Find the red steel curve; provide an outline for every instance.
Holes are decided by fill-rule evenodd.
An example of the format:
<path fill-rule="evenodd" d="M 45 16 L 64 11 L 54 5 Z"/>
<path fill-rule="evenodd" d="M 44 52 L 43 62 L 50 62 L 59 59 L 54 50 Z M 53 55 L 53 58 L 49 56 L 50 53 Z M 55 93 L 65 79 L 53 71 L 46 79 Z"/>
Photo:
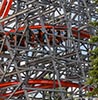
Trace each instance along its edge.
<path fill-rule="evenodd" d="M 1 4 L 0 11 L 0 15 L 1 17 L 7 4 L 7 0 L 3 0 Z"/>
<path fill-rule="evenodd" d="M 1 5 L 0 12 L 0 16 L 3 18 L 7 17 L 8 14 L 12 4 L 13 0 L 3 0 Z"/>
<path fill-rule="evenodd" d="M 64 26 L 60 27 L 62 26 L 57 26 L 45 25 L 45 26 L 46 29 L 50 29 L 55 28 L 56 29 L 67 30 L 67 26 Z M 80 38 L 90 38 L 91 36 L 87 31 L 83 30 L 81 30 L 80 33 Z M 72 27 L 72 32 L 74 37 L 78 37 L 78 28 Z M 35 26 L 31 26 L 28 28 L 33 29 L 41 29 L 43 27 L 40 25 L 33 25 Z M 7 35 L 11 34 L 9 33 L 14 33 L 15 31 L 15 29 L 14 29 L 10 30 L 11 31 L 4 33 Z M 25 28 L 25 26 L 23 27 L 18 28 L 18 31 L 23 31 Z"/>
<path fill-rule="evenodd" d="M 46 89 L 53 88 L 54 81 L 52 80 L 29 80 L 28 83 L 30 85 L 40 85 L 38 86 L 34 86 L 31 88 L 39 88 Z M 80 87 L 79 84 L 66 81 L 61 81 L 61 86 L 64 87 L 70 87 L 79 88 Z M 0 88 L 3 88 L 14 85 L 18 85 L 21 83 L 19 82 L 8 82 L 4 83 L 0 83 Z M 22 90 L 17 90 L 14 94 L 13 96 L 16 96 L 24 93 L 25 92 L 21 89 Z M 3 94 L 0 96 L 5 96 L 6 97 L 10 96 L 12 92 L 10 93 Z M 56 88 L 59 87 L 58 81 L 56 79 L 55 84 Z M 86 87 L 85 86 L 84 90 L 88 89 Z M 29 92 L 33 90 L 28 90 L 28 92 Z M 90 92 L 92 89 L 93 88 L 90 88 Z M 83 85 L 82 84 L 82 86 L 83 86 Z"/>

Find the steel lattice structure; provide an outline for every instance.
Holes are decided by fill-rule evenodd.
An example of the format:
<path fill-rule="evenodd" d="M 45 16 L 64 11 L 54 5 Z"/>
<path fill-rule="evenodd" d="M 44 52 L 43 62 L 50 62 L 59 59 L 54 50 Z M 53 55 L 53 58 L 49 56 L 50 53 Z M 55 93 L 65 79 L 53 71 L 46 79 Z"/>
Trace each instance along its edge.
<path fill-rule="evenodd" d="M 90 67 L 90 63 L 89 56 L 90 56 L 89 51 L 93 49 L 94 44 L 89 43 L 88 41 L 91 36 L 95 34 L 95 29 L 88 23 L 94 20 L 98 20 L 98 15 L 95 10 L 97 6 L 92 0 L 2 0 L 1 4 L 0 15 L 1 16 L 0 23 L 0 97 L 5 100 L 74 100 L 76 97 L 79 100 L 86 98 L 86 93 L 92 90 L 92 88 L 84 84 L 88 75 L 88 71 Z"/>

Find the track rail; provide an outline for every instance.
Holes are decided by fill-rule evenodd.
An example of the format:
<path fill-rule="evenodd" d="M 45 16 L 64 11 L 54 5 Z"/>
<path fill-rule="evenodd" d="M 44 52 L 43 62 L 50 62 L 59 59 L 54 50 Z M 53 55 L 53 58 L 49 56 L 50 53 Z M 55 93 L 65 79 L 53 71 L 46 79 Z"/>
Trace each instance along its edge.
<path fill-rule="evenodd" d="M 62 30 L 67 30 L 67 26 L 57 26 L 45 25 L 45 28 L 48 29 L 52 29 L 53 28 L 59 30 L 57 29 Z M 90 33 L 86 32 L 88 31 L 82 30 L 80 32 L 80 38 L 90 38 L 91 37 Z M 78 34 L 78 28 L 74 27 L 72 27 L 73 36 L 76 37 L 78 37 L 79 32 Z M 32 26 L 29 26 L 30 29 L 41 29 L 43 27 L 40 25 L 36 25 Z M 15 31 L 15 29 L 14 29 L 10 30 L 11 31 L 4 33 L 7 35 L 11 34 L 9 33 L 14 33 Z M 23 27 L 18 28 L 18 31 L 23 31 L 25 28 L 25 26 Z"/>
<path fill-rule="evenodd" d="M 1 4 L 0 11 L 0 15 L 1 17 L 4 12 L 4 10 L 7 4 L 7 0 L 3 0 Z"/>
<path fill-rule="evenodd" d="M 83 30 L 82 29 L 79 33 L 78 28 L 72 27 L 72 34 L 75 38 L 79 38 L 84 39 L 85 38 L 89 39 L 91 36 L 87 31 Z M 57 26 L 45 25 L 45 28 L 48 29 L 53 29 L 54 28 L 56 30 L 64 30 L 66 33 L 67 29 L 67 26 Z M 36 25 L 32 26 L 29 26 L 29 29 L 42 29 L 42 26 L 40 25 Z M 15 29 L 11 29 L 9 32 L 5 32 L 4 34 L 10 37 L 10 33 L 13 33 L 15 36 L 14 32 L 15 34 Z M 38 39 L 43 42 L 44 41 L 44 37 L 43 39 L 45 33 L 42 32 L 42 35 L 41 33 L 37 33 L 41 35 L 42 36 Z M 59 39 L 57 40 L 57 44 L 61 44 L 59 43 L 62 42 L 62 38 L 64 38 L 60 35 L 59 34 Z M 29 42 L 34 42 L 35 40 L 35 36 L 32 32 L 32 35 L 30 35 L 32 40 Z M 23 27 L 18 28 L 18 32 L 21 32 L 25 30 L 25 26 Z M 7 50 L 7 46 L 5 45 L 4 44 L 2 52 L 3 50 L 6 51 Z M 25 45 L 25 40 L 22 40 L 21 44 L 22 42 L 24 47 Z M 50 41 L 52 41 L 53 37 L 47 39 Z M 12 43 L 11 41 L 14 39 L 14 41 L 16 41 L 14 37 L 13 39 L 9 41 Z M 54 33 L 50 34 L 51 35 Z M 20 35 L 22 35 L 21 33 Z"/>
<path fill-rule="evenodd" d="M 0 12 L 0 16 L 3 18 L 7 17 L 12 4 L 13 0 L 3 0 L 1 5 Z"/>
<path fill-rule="evenodd" d="M 54 81 L 52 80 L 29 80 L 28 83 L 28 85 L 40 85 L 38 86 L 34 86 L 31 88 L 39 88 L 42 89 L 40 88 L 45 89 L 49 89 L 53 88 L 54 84 Z M 79 84 L 66 81 L 61 81 L 61 86 L 64 87 L 71 87 L 78 88 L 81 86 Z M 14 85 L 18 85 L 21 83 L 19 82 L 8 82 L 4 83 L 0 83 L 0 88 L 6 88 Z M 24 94 L 24 92 L 21 88 L 21 90 L 17 90 L 14 94 L 13 96 L 20 95 L 20 94 Z M 11 93 L 5 93 L 7 94 L 3 94 L 1 95 L 7 97 L 11 95 Z M 59 87 L 59 84 L 57 80 L 55 81 L 55 85 L 56 87 L 55 88 Z M 87 87 L 82 88 L 85 90 L 87 90 Z M 28 92 L 31 92 L 31 90 L 28 90 Z M 90 92 L 92 89 L 93 88 L 90 88 Z M 82 87 L 83 87 L 83 86 L 82 85 Z"/>

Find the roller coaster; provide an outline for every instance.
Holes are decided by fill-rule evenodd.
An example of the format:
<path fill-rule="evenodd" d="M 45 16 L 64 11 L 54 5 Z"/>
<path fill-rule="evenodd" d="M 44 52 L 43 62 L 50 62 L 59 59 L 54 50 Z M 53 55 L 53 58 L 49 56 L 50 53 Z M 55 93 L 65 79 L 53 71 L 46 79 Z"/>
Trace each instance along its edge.
<path fill-rule="evenodd" d="M 97 16 L 96 9 L 97 5 L 91 0 L 2 0 L 0 5 L 0 100 L 87 100 L 87 93 L 93 90 L 93 87 L 85 84 L 89 69 L 90 69 L 90 55 L 89 51 L 93 49 L 97 45 L 89 42 L 90 37 L 95 36 L 96 30 L 97 29 L 89 24 L 92 21 L 98 19 L 98 14 Z M 89 97 L 88 100 L 93 100 L 93 98 Z"/>

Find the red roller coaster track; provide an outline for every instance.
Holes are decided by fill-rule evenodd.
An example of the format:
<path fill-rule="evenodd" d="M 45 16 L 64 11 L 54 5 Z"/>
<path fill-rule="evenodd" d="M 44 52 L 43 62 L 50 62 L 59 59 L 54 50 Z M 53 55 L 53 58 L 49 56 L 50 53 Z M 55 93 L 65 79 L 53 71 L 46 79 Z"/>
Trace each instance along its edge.
<path fill-rule="evenodd" d="M 54 29 L 67 30 L 67 27 L 65 26 L 57 26 L 45 25 L 46 30 L 47 29 L 51 29 L 54 28 Z M 86 31 L 82 30 L 80 32 L 80 38 L 90 38 L 91 35 Z M 78 39 L 78 28 L 72 27 L 72 31 L 75 38 L 76 36 Z M 40 25 L 34 25 L 36 26 L 31 26 L 28 28 L 33 29 L 41 29 L 43 27 Z M 7 35 L 9 35 L 9 33 L 14 33 L 16 31 L 14 29 L 10 30 L 11 31 L 4 33 Z M 18 28 L 18 31 L 22 31 L 26 28 L 25 27 L 22 27 Z"/>
<path fill-rule="evenodd" d="M 34 86 L 31 88 L 41 88 L 46 89 L 53 88 L 54 81 L 50 80 L 29 80 L 28 83 L 30 85 L 40 85 L 38 86 Z M 79 84 L 66 81 L 61 81 L 61 86 L 64 87 L 70 87 L 79 88 Z M 14 85 L 18 85 L 21 83 L 19 82 L 8 82 L 4 83 L 0 83 L 0 88 L 4 88 Z M 25 93 L 24 92 L 22 89 L 21 90 L 17 90 L 14 94 L 14 96 L 21 94 Z M 6 96 L 4 97 L 10 96 L 11 93 L 5 93 L 7 94 L 2 94 L 2 96 Z M 58 81 L 55 81 L 55 85 L 56 87 L 55 88 L 59 87 Z M 85 86 L 84 90 L 87 89 Z M 90 88 L 90 92 L 92 89 L 93 88 Z M 32 90 L 28 91 L 29 92 Z"/>
<path fill-rule="evenodd" d="M 83 30 L 80 31 L 79 33 L 78 33 L 78 28 L 72 27 L 72 33 L 73 33 L 73 35 L 75 38 L 79 38 L 80 37 L 81 39 L 84 39 L 85 38 L 89 39 L 92 36 L 87 31 Z M 64 31 L 67 31 L 67 27 L 66 26 L 51 26 L 51 25 L 45 25 L 45 27 L 46 29 L 51 29 L 53 28 L 57 30 L 59 29 L 59 30 L 64 30 Z M 41 29 L 42 27 L 41 25 L 35 25 L 35 26 L 31 26 L 29 27 L 30 29 Z M 15 29 L 12 29 L 9 32 L 6 32 L 4 33 L 5 35 L 10 36 L 10 33 L 14 33 L 15 32 Z M 20 28 L 18 28 L 18 31 L 22 32 L 21 31 L 24 31 L 25 27 L 20 27 Z M 7 50 L 7 46 L 6 45 L 4 45 L 3 49 L 5 51 Z M 33 36 L 32 40 L 31 41 L 34 42 L 34 38 L 35 36 L 33 36 L 34 34 L 33 33 L 31 37 Z M 62 37 L 60 37 L 60 40 L 58 40 L 58 43 L 60 43 L 62 39 Z M 23 46 L 25 46 L 25 42 L 24 42 L 25 40 L 23 40 Z M 42 36 L 41 38 L 44 37 Z M 16 39 L 14 38 L 14 40 Z M 50 41 L 49 38 L 48 39 Z M 43 35 L 44 33 L 42 34 Z M 78 35 L 78 34 L 80 34 Z M 12 43 L 12 42 L 10 41 Z M 79 37 L 78 37 L 79 36 Z M 42 39 L 41 39 L 42 40 Z M 44 41 L 44 40 L 43 40 Z"/>
<path fill-rule="evenodd" d="M 9 11 L 11 7 L 13 0 L 10 0 L 6 1 L 8 0 L 3 0 L 1 5 L 0 12 L 0 16 L 2 16 L 2 18 L 8 17 L 7 16 Z M 50 28 L 61 29 L 66 30 L 67 28 L 67 26 L 54 26 L 46 25 L 45 28 L 52 29 Z M 90 38 L 90 34 L 86 31 L 82 30 L 80 33 L 80 37 L 83 38 Z M 78 31 L 77 33 L 78 29 L 79 28 L 73 27 L 72 26 L 72 31 L 74 36 L 77 37 L 78 37 Z M 37 25 L 35 26 L 31 26 L 28 28 L 33 29 L 39 29 L 43 27 L 41 25 Z M 22 31 L 26 28 L 25 27 L 21 27 L 17 30 Z M 15 32 L 15 31 L 14 29 L 10 30 L 9 34 L 10 32 Z M 4 34 L 8 34 L 9 33 L 6 33 Z"/>
<path fill-rule="evenodd" d="M 12 4 L 13 0 L 3 0 L 1 5 L 0 12 L 0 16 L 3 18 L 7 17 L 8 14 Z"/>

